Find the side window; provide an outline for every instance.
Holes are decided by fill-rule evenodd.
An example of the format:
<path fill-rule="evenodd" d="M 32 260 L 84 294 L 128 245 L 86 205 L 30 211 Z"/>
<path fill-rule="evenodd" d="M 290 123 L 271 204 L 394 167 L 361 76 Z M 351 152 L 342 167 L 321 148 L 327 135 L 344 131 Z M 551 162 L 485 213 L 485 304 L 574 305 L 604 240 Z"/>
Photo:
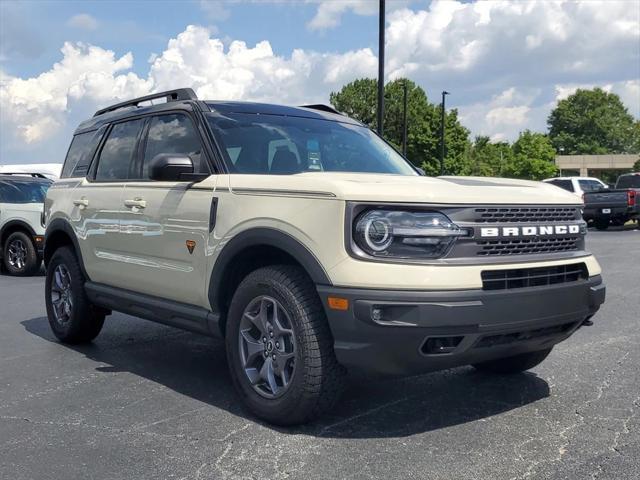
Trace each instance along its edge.
<path fill-rule="evenodd" d="M 194 165 L 194 173 L 208 173 L 209 169 L 202 153 L 202 148 L 198 134 L 190 118 L 185 115 L 177 114 L 153 116 L 149 126 L 144 153 L 142 179 L 149 179 L 149 164 L 157 154 L 172 153 L 183 154 L 190 157 Z"/>
<path fill-rule="evenodd" d="M 99 140 L 92 141 L 97 137 L 96 131 L 91 131 L 74 136 L 68 151 L 60 176 L 62 178 L 66 178 L 74 176 L 82 176 L 86 175 L 92 152 Z"/>
<path fill-rule="evenodd" d="M 604 189 L 604 188 L 599 182 L 592 180 L 578 180 L 579 184 L 581 188 L 584 192 L 591 192 L 598 191 Z"/>
<path fill-rule="evenodd" d="M 99 157 L 95 176 L 96 180 L 105 181 L 125 180 L 129 178 L 129 170 L 134 153 L 138 136 L 143 123 L 141 119 L 140 119 L 115 124 L 105 142 Z"/>
<path fill-rule="evenodd" d="M 574 190 L 573 185 L 571 180 L 555 180 L 553 183 L 557 186 L 568 191 L 573 192 L 574 192 Z"/>

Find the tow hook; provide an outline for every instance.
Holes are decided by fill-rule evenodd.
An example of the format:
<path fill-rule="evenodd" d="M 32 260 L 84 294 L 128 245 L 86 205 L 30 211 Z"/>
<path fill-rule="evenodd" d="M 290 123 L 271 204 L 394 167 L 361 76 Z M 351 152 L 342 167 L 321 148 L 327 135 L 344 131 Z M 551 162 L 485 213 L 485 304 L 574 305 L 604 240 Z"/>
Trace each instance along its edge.
<path fill-rule="evenodd" d="M 593 321 L 590 320 L 591 317 L 587 317 L 582 323 L 581 326 L 592 326 L 594 325 Z"/>

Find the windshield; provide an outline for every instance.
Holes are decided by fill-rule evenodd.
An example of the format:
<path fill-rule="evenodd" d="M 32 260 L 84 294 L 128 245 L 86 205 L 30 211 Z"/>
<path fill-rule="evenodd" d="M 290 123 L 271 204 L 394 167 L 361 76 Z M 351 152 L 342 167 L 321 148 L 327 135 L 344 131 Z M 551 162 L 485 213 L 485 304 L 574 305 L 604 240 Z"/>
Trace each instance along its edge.
<path fill-rule="evenodd" d="M 418 174 L 402 156 L 367 128 L 356 125 L 327 120 L 259 114 L 207 114 L 208 121 L 231 173 L 260 174 L 292 174 L 304 172 L 357 172 L 414 175 Z"/>
<path fill-rule="evenodd" d="M 0 180 L 0 202 L 5 203 L 43 203 L 48 189 L 51 183 L 27 180 L 10 179 L 12 180 Z"/>

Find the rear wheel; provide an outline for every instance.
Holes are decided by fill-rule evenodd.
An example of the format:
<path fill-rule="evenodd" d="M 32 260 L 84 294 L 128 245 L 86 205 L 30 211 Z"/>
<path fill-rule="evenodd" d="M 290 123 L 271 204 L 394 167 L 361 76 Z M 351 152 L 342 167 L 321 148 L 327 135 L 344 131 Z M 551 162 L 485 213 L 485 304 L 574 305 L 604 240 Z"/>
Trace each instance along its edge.
<path fill-rule="evenodd" d="M 41 266 L 41 260 L 38 255 L 35 247 L 29 235 L 23 232 L 19 231 L 9 235 L 4 245 L 3 257 L 5 269 L 9 274 L 17 276 L 27 276 L 36 274 Z"/>
<path fill-rule="evenodd" d="M 608 218 L 596 218 L 594 221 L 595 228 L 602 231 L 607 230 L 610 224 L 610 219 Z"/>
<path fill-rule="evenodd" d="M 525 353 L 513 356 L 476 364 L 473 365 L 477 370 L 501 374 L 513 374 L 522 372 L 530 369 L 538 365 L 545 360 L 552 350 L 552 348 L 548 349 Z"/>
<path fill-rule="evenodd" d="M 249 274 L 242 282 L 235 293 L 229 311 L 226 338 L 228 362 L 234 384 L 244 402 L 255 415 L 274 424 L 290 425 L 308 422 L 329 409 L 336 403 L 342 391 L 344 371 L 335 358 L 332 338 L 320 300 L 311 281 L 301 269 L 286 264 L 259 269 Z"/>
<path fill-rule="evenodd" d="M 45 291 L 46 306 L 49 323 L 55 336 L 63 342 L 73 344 L 90 342 L 100 333 L 105 319 L 105 313 L 92 305 L 86 295 L 84 288 L 85 280 L 74 252 L 68 247 L 63 247 L 55 251 L 48 265 L 46 276 Z"/>

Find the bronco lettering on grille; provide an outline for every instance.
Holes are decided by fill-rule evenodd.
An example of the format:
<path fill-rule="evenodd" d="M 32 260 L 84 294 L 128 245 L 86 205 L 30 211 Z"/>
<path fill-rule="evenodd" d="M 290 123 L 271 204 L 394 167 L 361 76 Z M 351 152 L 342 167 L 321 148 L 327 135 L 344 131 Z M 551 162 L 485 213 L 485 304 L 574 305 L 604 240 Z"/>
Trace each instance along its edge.
<path fill-rule="evenodd" d="M 484 238 L 491 237 L 516 237 L 523 236 L 527 237 L 534 236 L 562 235 L 571 234 L 579 234 L 581 230 L 579 225 L 572 224 L 574 225 L 561 225 L 539 226 L 511 227 L 484 227 L 480 229 L 480 236 Z"/>

